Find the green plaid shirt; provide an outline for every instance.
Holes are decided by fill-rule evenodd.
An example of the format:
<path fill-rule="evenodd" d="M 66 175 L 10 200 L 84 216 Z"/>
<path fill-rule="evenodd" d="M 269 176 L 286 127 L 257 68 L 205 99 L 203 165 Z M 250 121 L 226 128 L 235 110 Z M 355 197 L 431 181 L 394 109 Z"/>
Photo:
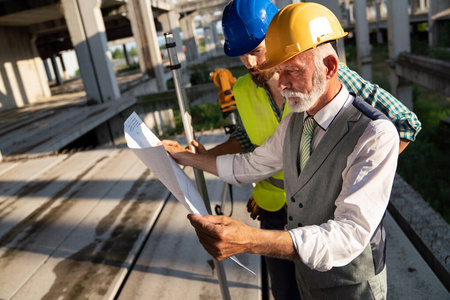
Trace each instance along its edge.
<path fill-rule="evenodd" d="M 418 133 L 421 129 L 421 124 L 416 115 L 389 93 L 375 84 L 369 82 L 360 77 L 358 73 L 349 69 L 346 65 L 340 64 L 338 70 L 338 76 L 343 85 L 352 93 L 357 94 L 367 102 L 382 112 L 393 122 L 397 129 L 401 138 L 414 141 Z M 255 147 L 251 142 L 239 118 L 238 126 L 231 136 L 237 140 L 244 152 L 249 152 L 253 151 Z M 265 90 L 272 108 L 280 123 L 284 108 L 280 111 L 276 106 L 269 92 Z"/>

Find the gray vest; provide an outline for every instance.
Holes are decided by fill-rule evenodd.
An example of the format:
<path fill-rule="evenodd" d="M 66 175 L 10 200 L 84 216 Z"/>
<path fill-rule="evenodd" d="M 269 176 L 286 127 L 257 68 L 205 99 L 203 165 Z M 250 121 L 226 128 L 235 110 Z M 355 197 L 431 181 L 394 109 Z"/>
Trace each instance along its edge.
<path fill-rule="evenodd" d="M 287 230 L 308 225 L 319 225 L 334 218 L 335 202 L 342 188 L 342 173 L 346 166 L 347 158 L 352 152 L 358 140 L 366 128 L 371 119 L 386 118 L 379 112 L 359 98 L 355 98 L 354 104 L 349 107 L 336 118 L 306 164 L 304 170 L 300 173 L 298 160 L 301 135 L 303 124 L 303 113 L 294 113 L 289 123 L 285 137 L 283 158 L 284 168 L 284 179 L 287 202 Z M 300 262 L 296 264 L 297 280 L 301 280 L 310 290 L 358 284 L 374 276 L 383 270 L 385 262 L 385 233 L 381 222 L 372 238 L 370 243 L 360 255 L 344 267 L 335 267 L 326 272 L 320 272 L 312 269 Z M 348 295 L 341 299 L 352 299 Z"/>

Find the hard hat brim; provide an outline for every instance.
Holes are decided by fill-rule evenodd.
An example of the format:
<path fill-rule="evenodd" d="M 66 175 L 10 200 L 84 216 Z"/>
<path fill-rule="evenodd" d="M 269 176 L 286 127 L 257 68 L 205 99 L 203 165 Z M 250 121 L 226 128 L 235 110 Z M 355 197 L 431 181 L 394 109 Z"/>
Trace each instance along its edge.
<path fill-rule="evenodd" d="M 300 53 L 302 52 L 299 52 L 283 58 L 284 59 L 276 60 L 272 60 L 268 59 L 263 62 L 260 66 L 259 69 L 262 70 L 266 70 L 271 69 L 291 59 Z M 307 51 L 306 49 L 305 51 Z"/>
<path fill-rule="evenodd" d="M 254 39 L 251 43 L 247 43 L 247 45 L 242 45 L 238 48 L 234 49 L 230 49 L 230 48 L 226 42 L 225 41 L 224 48 L 224 52 L 226 56 L 231 57 L 239 57 L 249 53 L 255 49 L 261 44 L 265 37 L 258 39 Z"/>

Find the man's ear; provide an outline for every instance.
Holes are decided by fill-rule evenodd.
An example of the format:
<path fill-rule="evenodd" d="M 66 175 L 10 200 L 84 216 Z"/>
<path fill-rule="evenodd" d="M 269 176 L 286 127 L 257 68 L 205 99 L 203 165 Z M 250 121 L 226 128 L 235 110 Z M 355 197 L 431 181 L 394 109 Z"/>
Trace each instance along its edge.
<path fill-rule="evenodd" d="M 328 56 L 324 58 L 324 64 L 327 69 L 326 77 L 329 79 L 331 78 L 337 73 L 338 67 L 339 62 L 337 56 L 333 55 L 328 55 Z"/>

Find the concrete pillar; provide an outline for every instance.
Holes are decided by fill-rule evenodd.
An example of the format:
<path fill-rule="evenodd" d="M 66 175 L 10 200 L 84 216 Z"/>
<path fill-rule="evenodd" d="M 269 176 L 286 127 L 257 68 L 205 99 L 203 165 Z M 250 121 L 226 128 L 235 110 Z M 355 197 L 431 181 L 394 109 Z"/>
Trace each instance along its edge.
<path fill-rule="evenodd" d="M 372 81 L 372 69 L 371 62 L 372 64 L 371 51 L 370 38 L 369 34 L 367 17 L 366 10 L 366 0 L 355 0 L 354 2 L 356 14 L 356 19 L 355 28 L 357 47 L 357 53 L 358 71 L 361 76 L 368 81 Z"/>
<path fill-rule="evenodd" d="M 48 57 L 47 59 L 43 59 L 43 62 L 47 77 L 48 81 L 49 82 L 53 80 L 50 68 L 48 62 Z"/>
<path fill-rule="evenodd" d="M 429 38 L 429 46 L 438 46 L 440 43 L 438 39 L 439 35 L 447 35 L 448 37 L 448 32 L 443 32 L 443 29 L 440 28 L 442 22 L 437 21 L 437 18 L 444 16 L 443 12 L 450 10 L 450 1 L 446 0 L 428 0 L 428 16 Z"/>
<path fill-rule="evenodd" d="M 411 6 L 411 14 L 415 14 L 419 9 L 418 1 L 417 0 L 413 0 Z"/>
<path fill-rule="evenodd" d="M 122 44 L 122 48 L 123 50 L 124 56 L 126 63 L 127 66 L 130 66 L 130 63 L 128 53 L 126 48 L 126 44 Z"/>
<path fill-rule="evenodd" d="M 61 66 L 63 74 L 63 78 L 64 80 L 68 80 L 69 78 L 69 76 L 65 66 L 64 60 L 62 54 L 58 54 L 58 56 Z"/>
<path fill-rule="evenodd" d="M 412 2 L 412 13 L 414 14 L 422 12 L 425 12 L 427 9 L 426 1 L 424 0 L 415 0 L 413 1 Z"/>
<path fill-rule="evenodd" d="M 345 16 L 345 23 L 346 21 L 347 26 L 350 26 L 351 19 L 350 12 L 350 0 L 345 0 L 344 3 L 344 8 L 346 13 Z"/>
<path fill-rule="evenodd" d="M 148 51 L 144 51 L 145 41 L 143 41 L 141 37 L 141 30 L 144 30 L 142 25 L 138 26 L 138 22 L 134 7 L 135 7 L 135 2 L 132 0 L 127 1 L 127 18 L 129 19 L 134 39 L 136 44 L 136 48 L 138 56 L 140 71 L 143 73 L 147 73 L 147 70 L 151 69 L 151 64 L 149 56 Z"/>
<path fill-rule="evenodd" d="M 102 15 L 100 8 L 102 0 L 61 0 L 62 7 L 69 33 L 76 52 L 84 85 L 88 98 L 96 101 L 102 103 L 115 100 L 120 97 L 120 93 L 112 65 L 106 54 L 108 50 L 107 41 Z"/>
<path fill-rule="evenodd" d="M 381 18 L 381 4 L 382 6 L 381 0 L 376 0 L 376 5 L 375 3 L 376 9 L 376 31 L 377 43 L 379 44 L 383 44 L 384 42 L 384 40 L 382 32 L 380 28 Z"/>
<path fill-rule="evenodd" d="M 425 2 L 427 1 L 425 0 L 420 0 L 420 2 L 419 7 L 420 11 L 424 11 L 427 10 L 428 7 L 427 6 Z"/>
<path fill-rule="evenodd" d="M 34 65 L 35 68 L 37 73 L 37 79 L 38 79 L 41 92 L 41 97 L 45 98 L 50 97 L 51 97 L 51 93 L 49 85 L 48 74 L 46 77 L 46 71 L 42 67 L 41 61 L 43 61 L 40 57 L 38 50 L 36 46 L 36 39 L 37 39 L 36 35 L 32 35 L 30 42 L 30 45 L 33 57 Z M 45 63 L 44 66 L 45 68 Z M 48 69 L 48 64 L 47 67 Z"/>
<path fill-rule="evenodd" d="M 316 0 L 314 1 L 309 1 L 312 2 L 318 3 L 322 5 L 323 5 L 332 11 L 336 16 L 340 22 L 342 21 L 340 5 L 339 4 L 339 0 Z M 338 46 L 337 44 L 339 58 L 340 62 L 346 63 L 344 39 L 343 38 L 338 40 Z"/>
<path fill-rule="evenodd" d="M 212 31 L 212 35 L 214 44 L 215 51 L 222 53 L 223 49 L 223 47 L 220 41 L 217 29 L 217 22 L 213 22 L 211 26 Z"/>
<path fill-rule="evenodd" d="M 205 50 L 206 54 L 208 57 L 212 57 L 215 49 L 215 46 L 213 36 L 212 27 L 212 23 L 209 24 L 203 27 L 204 32 Z"/>
<path fill-rule="evenodd" d="M 51 56 L 51 60 L 53 71 L 55 76 L 55 80 L 57 85 L 61 85 L 63 84 L 63 80 L 61 76 L 60 72 L 56 59 L 57 54 L 55 54 Z"/>
<path fill-rule="evenodd" d="M 189 15 L 185 13 L 180 20 L 180 23 L 184 38 L 185 45 L 186 49 L 186 56 L 187 60 L 191 61 L 195 60 L 199 58 L 199 54 L 198 47 L 196 39 L 195 30 L 194 15 L 192 14 Z"/>
<path fill-rule="evenodd" d="M 428 42 L 430 47 L 434 45 L 435 45 L 436 42 L 435 41 L 437 37 L 434 35 L 436 35 L 435 31 L 436 32 L 434 24 L 433 15 L 433 10 L 434 6 L 432 2 L 432 0 L 429 0 L 429 2 L 428 9 L 429 7 L 428 14 Z"/>
<path fill-rule="evenodd" d="M 410 82 L 397 76 L 395 68 L 395 63 L 398 57 L 399 53 L 404 52 L 402 51 L 410 52 L 410 38 L 409 27 L 408 4 L 408 0 L 387 0 L 388 16 L 387 22 L 388 24 L 388 37 L 389 59 L 392 63 L 392 65 L 389 76 L 392 94 L 411 110 L 413 106 L 412 99 L 412 86 Z"/>
<path fill-rule="evenodd" d="M 141 70 L 156 78 L 157 85 L 159 91 L 166 91 L 167 89 L 162 61 L 161 52 L 159 46 L 153 14 L 150 0 L 128 0 L 127 5 L 128 17 L 132 26 L 133 35 L 135 38 L 138 48 Z"/>
<path fill-rule="evenodd" d="M 177 14 L 173 11 L 169 11 L 161 14 L 157 17 L 158 21 L 162 24 L 162 30 L 164 33 L 171 32 L 173 36 L 174 42 L 176 43 L 176 47 L 178 60 L 182 67 L 186 65 L 186 56 L 183 50 L 183 45 L 181 37 L 181 31 L 180 22 Z"/>
<path fill-rule="evenodd" d="M 350 17 L 350 21 L 351 23 L 355 23 L 355 15 L 354 8 L 354 4 L 350 6 L 350 12 L 349 10 Z"/>

